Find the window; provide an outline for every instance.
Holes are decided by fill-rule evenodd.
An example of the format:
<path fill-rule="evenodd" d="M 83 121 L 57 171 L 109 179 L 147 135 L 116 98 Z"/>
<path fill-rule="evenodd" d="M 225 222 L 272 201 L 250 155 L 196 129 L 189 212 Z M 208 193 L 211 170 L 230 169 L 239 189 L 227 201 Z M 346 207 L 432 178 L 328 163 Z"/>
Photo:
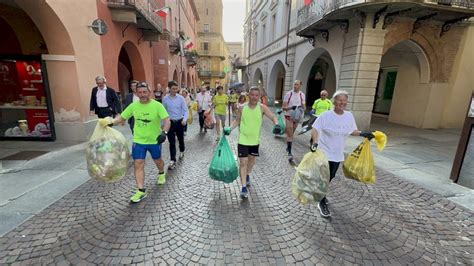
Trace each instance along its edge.
<path fill-rule="evenodd" d="M 271 38 L 270 37 L 271 41 L 273 41 L 275 40 L 276 33 L 277 35 L 276 30 L 276 22 L 277 24 L 276 18 L 276 14 L 274 14 L 272 15 L 272 19 L 271 23 L 272 29 L 270 34 Z"/>
<path fill-rule="evenodd" d="M 210 30 L 209 24 L 204 24 L 203 27 L 203 31 L 205 32 L 209 32 Z"/>
<path fill-rule="evenodd" d="M 208 51 L 209 49 L 209 43 L 207 42 L 203 42 L 203 49 L 204 51 Z"/>
<path fill-rule="evenodd" d="M 258 34 L 256 30 L 255 33 L 255 34 L 253 42 L 253 49 L 251 49 L 255 52 L 258 48 L 257 46 L 258 40 Z"/>
<path fill-rule="evenodd" d="M 206 8 L 206 15 L 209 15 L 208 8 Z"/>

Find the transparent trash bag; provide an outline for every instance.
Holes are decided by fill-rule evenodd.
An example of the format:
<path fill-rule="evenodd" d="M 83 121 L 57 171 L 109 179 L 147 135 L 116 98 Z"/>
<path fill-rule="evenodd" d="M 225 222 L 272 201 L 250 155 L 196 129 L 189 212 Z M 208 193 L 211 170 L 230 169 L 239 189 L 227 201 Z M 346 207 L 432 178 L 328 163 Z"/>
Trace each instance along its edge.
<path fill-rule="evenodd" d="M 122 179 L 127 174 L 130 153 L 126 139 L 120 132 L 110 127 L 102 127 L 97 123 L 96 127 L 87 145 L 86 152 L 87 169 L 90 176 L 95 179 L 105 182 L 116 182 Z"/>
<path fill-rule="evenodd" d="M 343 163 L 343 169 L 344 175 L 348 178 L 367 184 L 374 184 L 376 181 L 375 173 L 374 162 L 369 140 L 366 137 L 363 141 L 345 160 Z"/>
<path fill-rule="evenodd" d="M 292 195 L 302 204 L 306 204 L 311 203 L 316 204 L 325 197 L 328 189 L 330 178 L 330 174 L 328 160 L 323 152 L 319 149 L 315 152 L 310 152 L 305 155 L 296 170 L 292 183 Z"/>
<path fill-rule="evenodd" d="M 213 113 L 214 112 L 209 111 L 205 111 L 204 114 L 204 127 L 207 129 L 213 129 L 216 123 Z"/>
<path fill-rule="evenodd" d="M 215 150 L 209 169 L 209 175 L 212 179 L 225 182 L 226 183 L 230 183 L 237 179 L 239 172 L 238 167 L 236 162 L 231 148 L 225 136 L 222 136 L 219 141 Z"/>

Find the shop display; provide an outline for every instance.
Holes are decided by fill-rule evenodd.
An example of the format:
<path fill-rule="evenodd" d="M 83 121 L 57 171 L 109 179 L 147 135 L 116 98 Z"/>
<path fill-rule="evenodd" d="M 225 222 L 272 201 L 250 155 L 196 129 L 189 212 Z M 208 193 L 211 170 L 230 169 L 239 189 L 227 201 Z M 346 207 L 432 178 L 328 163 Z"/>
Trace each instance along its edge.
<path fill-rule="evenodd" d="M 50 117 L 50 113 L 47 105 L 49 101 L 47 97 L 46 90 L 43 83 L 43 75 L 41 71 L 41 64 L 39 60 L 26 60 L 0 59 L 0 132 L 4 133 L 3 137 L 20 137 L 47 138 L 53 136 L 49 125 Z"/>

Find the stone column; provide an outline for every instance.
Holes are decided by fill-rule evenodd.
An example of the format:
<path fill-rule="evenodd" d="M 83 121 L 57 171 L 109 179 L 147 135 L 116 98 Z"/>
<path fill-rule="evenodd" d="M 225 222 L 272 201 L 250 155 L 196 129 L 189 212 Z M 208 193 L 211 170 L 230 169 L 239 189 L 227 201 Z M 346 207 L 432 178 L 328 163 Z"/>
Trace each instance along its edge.
<path fill-rule="evenodd" d="M 386 30 L 381 29 L 381 24 L 380 22 L 374 30 L 372 27 L 373 19 L 373 15 L 369 14 L 360 25 L 357 19 L 352 20 L 350 29 L 345 38 L 343 52 L 338 89 L 345 90 L 349 92 L 349 101 L 348 108 L 354 115 L 359 129 L 364 130 L 369 128 L 370 124 L 375 94 L 385 38 Z M 365 27 L 360 27 L 361 24 Z"/>
<path fill-rule="evenodd" d="M 287 92 L 293 89 L 294 73 L 295 62 L 296 46 L 290 46 L 288 52 L 288 58 L 287 58 L 289 65 L 287 68 L 285 75 L 284 89 L 283 93 L 283 97 L 285 96 L 286 92 Z"/>

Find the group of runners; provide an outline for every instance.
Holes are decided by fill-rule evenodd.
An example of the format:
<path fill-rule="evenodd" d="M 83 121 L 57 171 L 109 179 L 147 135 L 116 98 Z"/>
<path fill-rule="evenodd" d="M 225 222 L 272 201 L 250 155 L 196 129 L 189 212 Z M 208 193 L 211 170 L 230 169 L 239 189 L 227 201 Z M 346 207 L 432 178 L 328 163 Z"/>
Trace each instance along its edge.
<path fill-rule="evenodd" d="M 162 186 L 167 181 L 164 169 L 164 162 L 161 155 L 163 142 L 168 139 L 170 146 L 170 162 L 167 169 L 172 170 L 176 167 L 176 138 L 178 139 L 180 153 L 178 158 L 183 158 L 185 150 L 184 131 L 189 115 L 189 104 L 183 96 L 179 94 L 179 89 L 175 80 L 168 83 L 169 95 L 164 96 L 161 103 L 153 98 L 153 93 L 146 83 L 137 83 L 135 88 L 136 100 L 128 105 L 122 112 L 114 118 L 108 117 L 99 119 L 99 124 L 103 126 L 122 124 L 130 118 L 134 118 L 132 155 L 137 188 L 135 194 L 131 196 L 130 201 L 136 203 L 144 199 L 147 195 L 144 183 L 144 168 L 146 153 L 149 152 L 158 169 L 157 184 Z M 213 110 L 216 122 L 216 138 L 222 133 L 228 135 L 238 128 L 238 152 L 241 189 L 240 195 L 243 200 L 248 199 L 251 182 L 250 176 L 259 153 L 260 137 L 264 115 L 274 124 L 272 134 L 280 134 L 282 129 L 278 124 L 278 118 L 262 101 L 261 89 L 257 87 L 251 87 L 245 97 L 245 102 L 236 106 L 236 115 L 230 126 L 225 127 L 226 116 L 230 97 L 232 106 L 236 99 L 225 94 L 223 88 L 219 86 L 216 90 L 216 95 L 212 96 L 204 86 L 196 96 L 200 126 L 200 133 L 207 132 L 204 122 L 205 113 Z M 330 180 L 334 178 L 340 163 L 344 160 L 343 152 L 346 139 L 349 135 L 360 136 L 371 139 L 375 136 L 370 132 L 362 132 L 358 130 L 352 113 L 346 110 L 349 94 L 345 91 L 336 91 L 331 101 L 327 99 L 328 93 L 324 89 L 321 93 L 321 98 L 315 101 L 312 107 L 314 113 L 318 117 L 312 126 L 312 140 L 310 150 L 321 149 L 328 157 L 330 169 Z M 295 130 L 304 117 L 306 106 L 305 94 L 301 91 L 302 81 L 296 80 L 293 84 L 293 89 L 287 92 L 284 97 L 282 107 L 285 116 L 287 151 L 289 161 L 293 161 L 292 146 Z M 329 217 L 328 201 L 325 197 L 318 205 L 318 209 L 323 217 Z"/>

